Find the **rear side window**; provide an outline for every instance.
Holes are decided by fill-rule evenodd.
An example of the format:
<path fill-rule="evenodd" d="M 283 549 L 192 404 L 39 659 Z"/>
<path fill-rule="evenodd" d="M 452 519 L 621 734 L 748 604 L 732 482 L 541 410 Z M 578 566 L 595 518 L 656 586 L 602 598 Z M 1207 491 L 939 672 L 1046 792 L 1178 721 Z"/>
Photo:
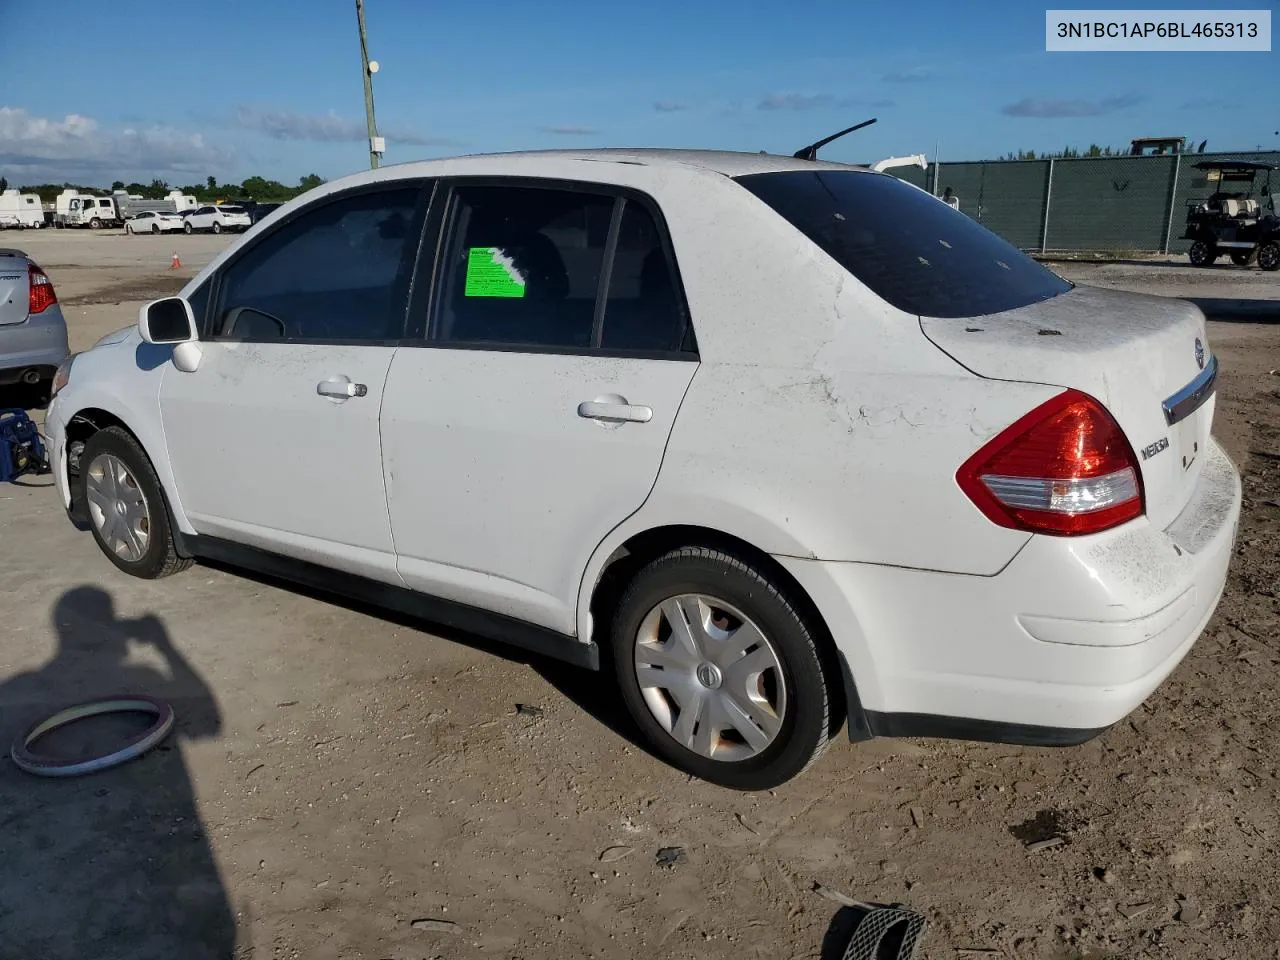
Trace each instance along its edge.
<path fill-rule="evenodd" d="M 585 349 L 592 345 L 597 295 L 614 205 L 613 197 L 573 191 L 513 186 L 462 186 L 455 191 L 454 216 L 437 338 L 447 342 L 506 344 Z"/>
<path fill-rule="evenodd" d="M 661 227 L 642 201 L 593 190 L 517 184 L 508 185 L 460 185 L 455 191 L 433 336 L 437 342 L 535 347 L 575 352 L 596 350 L 664 354 L 694 352 L 683 300 Z"/>
<path fill-rule="evenodd" d="M 937 318 L 977 317 L 1017 308 L 1055 297 L 1073 286 L 966 215 L 892 175 L 847 171 L 791 171 L 739 177 L 737 182 L 767 204 L 886 302 L 908 313 Z"/>
<path fill-rule="evenodd" d="M 688 328 L 681 298 L 677 290 L 670 261 L 662 244 L 662 237 L 653 217 L 645 207 L 634 201 L 625 201 L 611 270 L 600 345 L 603 349 L 663 352 L 676 352 L 687 346 L 685 339 Z"/>

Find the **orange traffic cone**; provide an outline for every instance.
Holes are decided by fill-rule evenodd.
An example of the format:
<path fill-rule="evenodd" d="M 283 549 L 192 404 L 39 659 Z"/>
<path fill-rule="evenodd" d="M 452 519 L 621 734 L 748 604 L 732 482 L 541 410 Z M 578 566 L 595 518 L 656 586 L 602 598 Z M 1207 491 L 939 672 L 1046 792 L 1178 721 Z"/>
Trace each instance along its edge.
<path fill-rule="evenodd" d="M 177 252 L 175 251 L 172 256 L 171 269 L 179 269 L 182 267 L 182 263 Z"/>

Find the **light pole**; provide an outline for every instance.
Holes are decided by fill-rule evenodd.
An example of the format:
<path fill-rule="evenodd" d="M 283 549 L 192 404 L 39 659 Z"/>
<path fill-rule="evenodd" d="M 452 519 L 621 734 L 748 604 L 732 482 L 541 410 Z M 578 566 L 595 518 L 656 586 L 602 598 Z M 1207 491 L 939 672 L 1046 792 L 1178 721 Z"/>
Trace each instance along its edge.
<path fill-rule="evenodd" d="M 368 132 L 371 168 L 377 168 L 385 146 L 382 138 L 378 136 L 375 118 L 372 84 L 372 75 L 378 71 L 378 62 L 369 60 L 364 13 L 363 0 L 356 0 L 356 7 L 359 30 L 366 116 Z"/>

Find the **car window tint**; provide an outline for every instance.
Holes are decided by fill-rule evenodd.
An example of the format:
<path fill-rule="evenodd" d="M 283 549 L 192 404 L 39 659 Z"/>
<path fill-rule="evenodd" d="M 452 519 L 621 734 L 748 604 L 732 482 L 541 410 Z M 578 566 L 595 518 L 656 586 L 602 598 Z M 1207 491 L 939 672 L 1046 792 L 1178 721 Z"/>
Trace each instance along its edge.
<path fill-rule="evenodd" d="M 757 196 L 885 301 L 911 314 L 941 318 L 977 317 L 1012 309 L 1051 298 L 1071 289 L 1072 285 L 969 217 L 929 194 L 891 175 L 851 171 L 789 171 L 743 176 L 736 181 Z"/>
<path fill-rule="evenodd" d="M 455 207 L 439 311 L 437 339 L 454 342 L 495 343 L 583 349 L 591 346 L 601 267 L 615 201 L 611 197 L 568 191 L 527 187 L 479 186 L 459 188 L 455 193 Z"/>
<path fill-rule="evenodd" d="M 417 236 L 413 229 L 420 190 L 415 187 L 359 194 L 319 205 L 276 229 L 223 273 L 219 312 L 221 335 L 238 339 L 384 340 L 401 338 L 408 285 L 402 282 Z"/>
<path fill-rule="evenodd" d="M 679 351 L 685 338 L 686 318 L 658 227 L 649 211 L 636 201 L 628 201 L 624 208 L 611 272 L 600 346 L 606 350 Z"/>

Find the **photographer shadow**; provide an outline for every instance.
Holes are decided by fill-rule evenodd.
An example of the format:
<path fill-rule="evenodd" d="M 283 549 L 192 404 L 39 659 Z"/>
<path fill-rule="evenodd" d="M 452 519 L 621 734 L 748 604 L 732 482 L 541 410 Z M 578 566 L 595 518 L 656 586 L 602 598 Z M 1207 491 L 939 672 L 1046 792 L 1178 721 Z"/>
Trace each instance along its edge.
<path fill-rule="evenodd" d="M 43 778 L 24 773 L 5 756 L 0 766 L 0 836 L 4 837 L 5 865 L 0 874 L 0 926 L 5 932 L 3 955 L 58 960 L 76 958 L 228 960 L 236 953 L 236 922 L 200 817 L 180 740 L 214 737 L 221 731 L 221 718 L 212 692 L 172 643 L 161 620 L 149 614 L 134 620 L 118 619 L 111 596 L 97 587 L 82 586 L 62 594 L 52 612 L 60 646 L 53 658 L 39 669 L 0 680 L 0 730 L 6 746 L 32 723 L 68 706 L 106 695 L 145 694 L 170 702 L 177 718 L 172 735 L 159 747 L 121 766 L 78 778 Z M 39 749 L 62 756 L 83 756 L 87 747 L 102 750 L 104 732 L 117 744 L 153 719 L 133 714 L 79 721 L 42 739 Z"/>

